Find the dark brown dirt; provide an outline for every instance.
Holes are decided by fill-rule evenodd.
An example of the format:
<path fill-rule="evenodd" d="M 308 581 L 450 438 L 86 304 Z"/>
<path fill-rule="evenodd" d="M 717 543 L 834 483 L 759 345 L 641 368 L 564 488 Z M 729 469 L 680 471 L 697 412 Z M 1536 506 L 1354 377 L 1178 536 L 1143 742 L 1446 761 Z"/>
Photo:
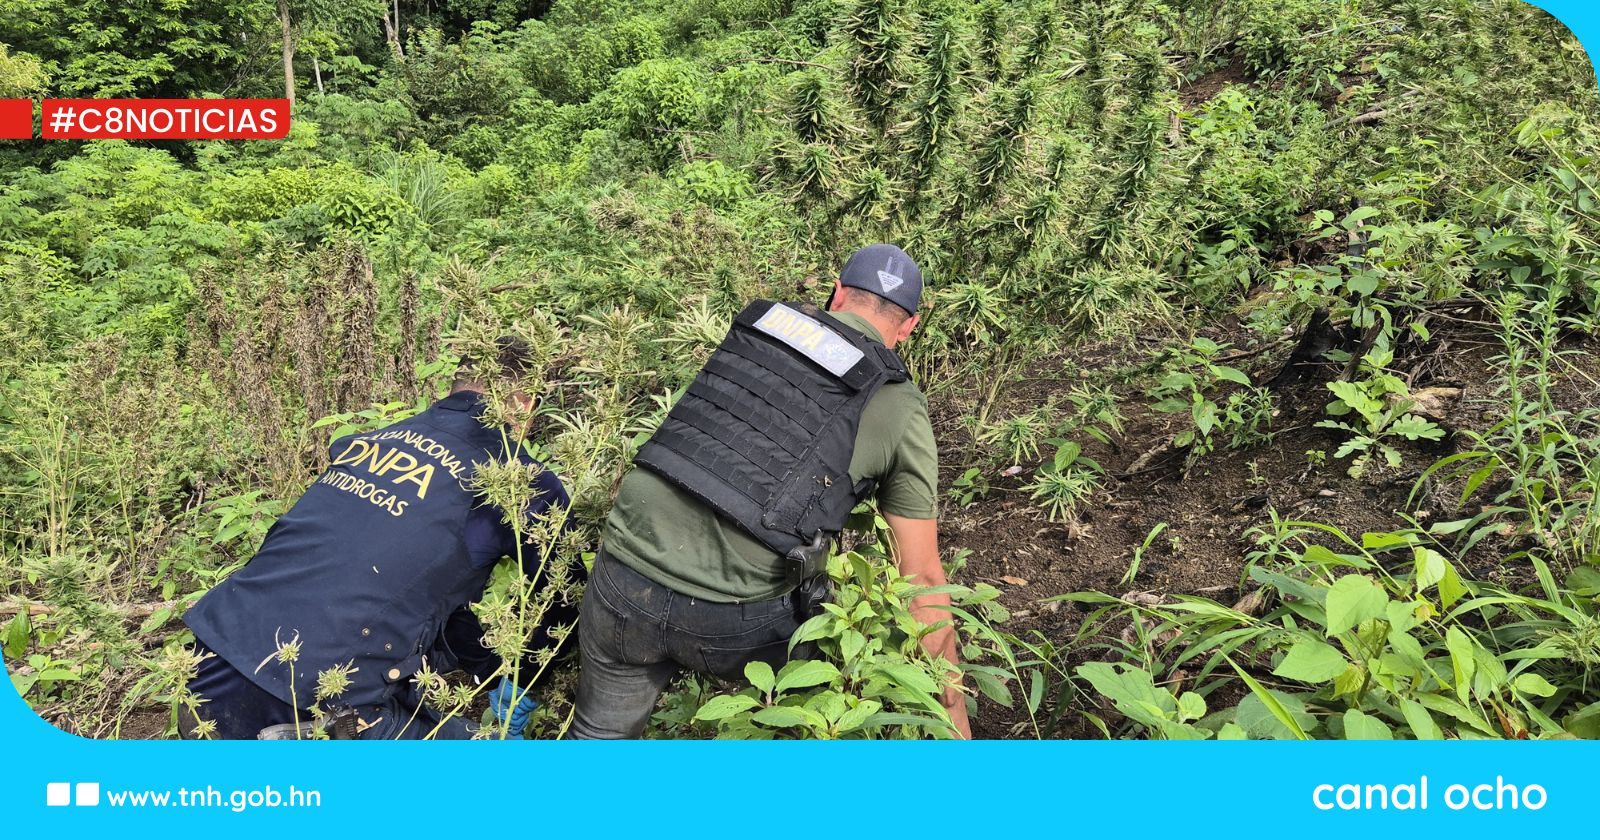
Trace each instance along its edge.
<path fill-rule="evenodd" d="M 1193 80 L 1179 86 L 1178 95 L 1186 109 L 1192 109 L 1208 101 L 1229 84 L 1249 84 L 1254 82 L 1255 78 L 1243 64 L 1237 60 L 1217 70 L 1200 75 Z"/>
<path fill-rule="evenodd" d="M 945 549 L 970 551 L 960 583 L 988 582 L 1004 591 L 1001 601 L 1014 615 L 1004 629 L 1018 635 L 1037 633 L 1067 648 L 1086 616 L 1077 605 L 1044 601 L 1069 592 L 1197 594 L 1228 604 L 1238 599 L 1251 529 L 1268 521 L 1270 509 L 1283 518 L 1332 524 L 1358 540 L 1363 532 L 1405 528 L 1408 497 L 1425 467 L 1454 450 L 1456 437 L 1407 448 L 1405 465 L 1398 473 L 1375 467 L 1359 480 L 1346 475 L 1347 462 L 1332 460 L 1343 433 L 1315 427 L 1331 397 L 1323 383 L 1338 373 L 1330 368 L 1279 393 L 1274 441 L 1245 451 L 1219 451 L 1201 459 L 1186 476 L 1181 453 L 1167 452 L 1133 474 L 1124 474 L 1145 452 L 1163 447 L 1177 427 L 1174 418 L 1143 408 L 1149 401 L 1135 390 L 1124 396 L 1129 429 L 1117 445 L 1086 448 L 1110 474 L 1105 489 L 1077 523 L 1050 523 L 1021 489 L 1037 465 L 1028 463 L 1016 478 L 992 477 L 993 493 L 964 510 L 947 503 L 941 530 Z M 1483 430 L 1499 420 L 1493 389 L 1500 349 L 1491 336 L 1473 327 L 1458 327 L 1436 337 L 1428 350 L 1402 363 L 1411 372 L 1413 391 L 1430 387 L 1461 388 L 1462 394 L 1439 420 L 1447 430 Z M 1003 738 L 1022 735 L 1023 714 L 984 701 L 974 725 L 976 737 Z M 1594 406 L 1600 395 L 1593 381 L 1576 373 L 1557 378 L 1556 391 L 1565 407 L 1577 410 Z M 948 488 L 963 460 L 951 441 L 968 439 L 936 408 L 943 455 L 952 473 L 941 483 Z M 1037 381 L 1010 394 L 996 414 L 1031 408 L 1048 400 L 1053 386 Z M 1288 348 L 1234 363 L 1249 369 L 1258 383 L 1272 378 Z M 1167 527 L 1150 546 L 1132 583 L 1122 582 L 1136 550 L 1161 522 Z M 1093 370 L 1116 366 L 1102 347 L 1066 361 Z M 1488 539 L 1472 553 L 1486 566 L 1498 566 L 1506 546 Z M 1071 737 L 1094 737 L 1085 722 L 1068 719 L 1061 734 Z M 1431 498 L 1422 493 L 1416 515 L 1455 518 L 1450 510 L 1427 510 Z M 1600 342 L 1592 340 L 1577 348 L 1591 371 Z M 1313 467 L 1307 459 L 1309 449 L 1328 453 L 1327 463 Z M 1520 570 L 1496 571 L 1495 577 L 1518 578 Z"/>
<path fill-rule="evenodd" d="M 123 740 L 155 740 L 165 738 L 171 712 L 164 708 L 142 708 L 135 710 L 123 719 L 119 736 Z"/>

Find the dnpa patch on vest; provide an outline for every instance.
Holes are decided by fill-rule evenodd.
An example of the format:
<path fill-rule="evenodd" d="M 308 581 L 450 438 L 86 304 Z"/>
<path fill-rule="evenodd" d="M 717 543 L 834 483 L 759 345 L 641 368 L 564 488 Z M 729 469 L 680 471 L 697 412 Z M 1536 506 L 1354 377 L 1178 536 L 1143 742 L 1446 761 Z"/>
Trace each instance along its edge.
<path fill-rule="evenodd" d="M 774 304 L 754 325 L 756 329 L 781 341 L 837 376 L 842 377 L 864 356 L 863 352 L 816 320 L 782 304 Z"/>

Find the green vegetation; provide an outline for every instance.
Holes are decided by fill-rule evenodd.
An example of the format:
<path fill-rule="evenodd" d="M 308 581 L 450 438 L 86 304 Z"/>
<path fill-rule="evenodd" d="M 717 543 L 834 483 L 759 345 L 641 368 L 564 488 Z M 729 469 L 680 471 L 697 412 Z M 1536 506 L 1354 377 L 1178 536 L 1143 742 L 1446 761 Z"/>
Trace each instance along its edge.
<path fill-rule="evenodd" d="M 249 558 L 273 521 L 318 473 L 332 436 L 396 421 L 439 395 L 462 354 L 513 331 L 541 353 L 542 413 L 527 443 L 572 489 L 574 531 L 542 560 L 591 551 L 613 491 L 638 447 L 750 297 L 821 299 L 845 254 L 872 240 L 902 244 L 930 277 L 930 305 L 905 354 L 931 405 L 945 467 L 946 533 L 975 725 L 988 737 L 1600 737 L 1600 382 L 1600 223 L 1594 162 L 1600 151 L 1600 102 L 1590 61 L 1552 18 L 1513 0 L 1061 2 L 1057 0 L 447 0 L 396 2 L 18 0 L 0 22 L 0 96 L 295 96 L 291 136 L 280 142 L 0 142 L 0 639 L 14 686 L 50 722 L 93 737 L 167 735 L 191 668 L 182 609 Z M 796 637 L 815 657 L 735 686 L 687 680 L 656 716 L 657 737 L 920 737 L 939 729 L 938 678 L 880 534 L 863 510 L 863 529 L 831 563 L 839 600 Z M 506 564 L 479 609 L 496 650 L 517 651 L 552 598 L 576 597 L 572 582 L 531 589 Z M 558 674 L 533 734 L 562 732 L 571 667 L 546 661 Z M 477 716 L 476 688 L 425 674 L 439 707 Z M 504 464 L 485 473 L 485 492 L 511 503 L 522 479 Z M 336 673 L 304 694 L 336 694 Z"/>

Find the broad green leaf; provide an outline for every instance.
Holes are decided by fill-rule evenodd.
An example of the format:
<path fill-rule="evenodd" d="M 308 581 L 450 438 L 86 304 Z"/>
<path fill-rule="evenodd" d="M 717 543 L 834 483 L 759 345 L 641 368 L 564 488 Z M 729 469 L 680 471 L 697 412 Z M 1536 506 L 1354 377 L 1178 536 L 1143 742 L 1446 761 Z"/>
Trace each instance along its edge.
<path fill-rule="evenodd" d="M 1440 440 L 1444 434 L 1444 430 L 1434 423 L 1414 414 L 1406 414 L 1390 425 L 1386 431 L 1390 434 L 1403 436 L 1408 440 L 1426 439 L 1431 440 Z"/>
<path fill-rule="evenodd" d="M 860 728 L 875 714 L 881 710 L 881 704 L 873 700 L 863 700 L 855 707 L 845 712 L 838 720 L 835 726 L 836 730 L 841 733 L 847 733 Z"/>
<path fill-rule="evenodd" d="M 1340 224 L 1348 231 L 1353 231 L 1365 221 L 1380 214 L 1380 210 L 1370 205 L 1363 205 L 1352 210 L 1343 220 Z"/>
<path fill-rule="evenodd" d="M 1247 740 L 1248 736 L 1245 730 L 1235 723 L 1230 722 L 1225 724 L 1217 731 L 1216 740 L 1220 741 L 1227 740 Z"/>
<path fill-rule="evenodd" d="M 1580 566 L 1575 568 L 1569 573 L 1565 583 L 1574 593 L 1591 597 L 1600 593 L 1600 569 L 1592 566 Z"/>
<path fill-rule="evenodd" d="M 1361 414 L 1370 424 L 1381 415 L 1383 407 L 1381 402 L 1369 396 L 1357 383 L 1338 381 L 1327 384 L 1327 388 L 1342 402 L 1353 410 Z"/>
<path fill-rule="evenodd" d="M 1400 707 L 1407 724 L 1411 728 L 1414 738 L 1418 740 L 1440 740 L 1444 737 L 1441 729 L 1433 719 L 1429 711 L 1421 704 L 1413 700 L 1405 698 L 1399 698 Z"/>
<path fill-rule="evenodd" d="M 9 675 L 15 690 L 19 696 L 26 697 L 31 689 L 37 681 L 37 677 L 31 674 L 27 675 L 13 674 Z"/>
<path fill-rule="evenodd" d="M 1427 668 L 1425 654 L 1420 642 L 1408 632 L 1402 632 L 1392 629 L 1388 635 L 1388 642 L 1394 654 L 1408 663 L 1413 668 L 1420 672 Z"/>
<path fill-rule="evenodd" d="M 808 696 L 803 705 L 804 708 L 817 712 L 821 717 L 830 722 L 837 721 L 849 708 L 847 696 L 839 691 L 830 688 L 814 692 Z"/>
<path fill-rule="evenodd" d="M 753 698 L 742 695 L 719 695 L 711 699 L 701 706 L 694 716 L 694 720 L 711 721 L 722 720 L 739 713 L 760 707 L 761 703 Z"/>
<path fill-rule="evenodd" d="M 917 692 L 931 695 L 939 692 L 939 686 L 925 672 L 914 666 L 902 663 L 881 663 L 874 666 L 874 669 L 890 679 L 894 683 Z"/>
<path fill-rule="evenodd" d="M 1358 575 L 1346 575 L 1337 580 L 1329 590 L 1326 605 L 1326 628 L 1329 636 L 1337 635 L 1351 629 L 1363 621 L 1385 617 L 1388 599 L 1379 584 L 1366 576 Z"/>
<path fill-rule="evenodd" d="M 8 624 L 5 631 L 3 641 L 3 653 L 6 658 L 17 660 L 22 658 L 26 651 L 31 633 L 31 621 L 27 609 L 21 609 Z"/>
<path fill-rule="evenodd" d="M 1591 740 L 1600 739 L 1600 701 L 1589 704 L 1569 715 L 1562 721 L 1562 725 L 1565 730 L 1576 737 Z"/>
<path fill-rule="evenodd" d="M 1303 702 L 1266 688 L 1229 658 L 1229 663 L 1245 682 L 1253 694 L 1241 701 L 1236 710 L 1237 721 L 1251 736 L 1277 738 L 1288 737 L 1303 740 L 1310 740 L 1306 730 L 1315 725 L 1315 719 L 1305 711 Z"/>
<path fill-rule="evenodd" d="M 1446 631 L 1446 645 L 1451 657 L 1454 687 L 1460 700 L 1464 703 L 1468 700 L 1472 678 L 1476 669 L 1473 643 L 1463 630 L 1452 624 Z"/>
<path fill-rule="evenodd" d="M 745 666 L 744 673 L 746 678 L 751 684 L 764 693 L 771 694 L 775 685 L 775 677 L 770 665 L 763 661 L 757 660 L 749 663 Z"/>
<path fill-rule="evenodd" d="M 1202 696 L 1194 692 L 1184 692 L 1177 698 L 1177 709 L 1180 720 L 1188 721 L 1197 720 L 1205 716 L 1207 709 L 1205 700 Z"/>
<path fill-rule="evenodd" d="M 1355 709 L 1350 709 L 1345 712 L 1343 719 L 1346 740 L 1393 740 L 1393 735 L 1391 730 L 1384 722 L 1377 718 Z"/>
<path fill-rule="evenodd" d="M 790 706 L 769 706 L 752 715 L 752 720 L 767 726 L 783 728 L 806 726 L 817 728 L 823 728 L 828 724 L 822 716 L 808 709 Z"/>
<path fill-rule="evenodd" d="M 1327 589 L 1284 574 L 1268 571 L 1259 567 L 1255 567 L 1250 570 L 1251 578 L 1262 584 L 1272 587 L 1282 594 L 1297 602 L 1321 605 L 1325 602 Z M 1113 599 L 1112 603 L 1121 603 Z"/>
<path fill-rule="evenodd" d="M 1447 696 L 1438 694 L 1421 694 L 1417 696 L 1417 701 L 1429 709 L 1447 714 L 1481 733 L 1493 737 L 1503 737 L 1503 735 L 1479 715 L 1466 706 Z"/>
<path fill-rule="evenodd" d="M 1012 707 L 1013 699 L 1011 693 L 999 679 L 994 675 L 985 671 L 974 669 L 967 669 L 965 673 L 970 677 L 981 692 L 991 700 L 1008 708 Z"/>
<path fill-rule="evenodd" d="M 1556 693 L 1557 688 L 1540 675 L 1533 673 L 1524 673 L 1515 678 L 1512 685 L 1519 693 L 1541 697 L 1550 697 Z"/>
<path fill-rule="evenodd" d="M 867 727 L 874 726 L 889 726 L 893 725 L 925 727 L 935 729 L 948 729 L 950 725 L 949 721 L 929 716 L 905 713 L 879 712 L 870 716 L 862 725 Z"/>
<path fill-rule="evenodd" d="M 865 635 L 854 629 L 845 629 L 840 638 L 840 648 L 843 659 L 847 664 L 853 662 L 867 645 L 868 640 Z"/>
<path fill-rule="evenodd" d="M 1441 536 L 1453 534 L 1463 530 L 1474 522 L 1474 519 L 1469 518 L 1444 522 L 1436 522 L 1429 529 L 1429 533 L 1434 535 Z"/>
<path fill-rule="evenodd" d="M 1414 682 L 1421 677 L 1422 673 L 1414 662 L 1405 657 L 1389 652 L 1380 654 L 1373 667 L 1373 675 L 1380 677 L 1392 677 L 1397 676 L 1404 677 Z M 1395 691 L 1394 685 L 1389 682 L 1379 682 L 1384 688 Z"/>
<path fill-rule="evenodd" d="M 784 666 L 777 676 L 775 691 L 782 692 L 796 688 L 805 688 L 830 682 L 839 676 L 839 670 L 832 664 L 816 660 L 800 660 L 791 662 Z"/>
<path fill-rule="evenodd" d="M 1357 273 L 1351 275 L 1346 282 L 1346 287 L 1356 294 L 1364 297 L 1370 296 L 1377 290 L 1380 280 L 1376 274 L 1368 273 Z"/>
<path fill-rule="evenodd" d="M 1177 704 L 1170 691 L 1155 686 L 1153 678 L 1148 672 L 1136 667 L 1099 662 L 1078 666 L 1074 671 L 1081 677 L 1089 681 L 1096 691 L 1114 702 L 1124 713 L 1153 725 L 1152 717 L 1165 717 L 1176 712 Z M 1146 710 L 1154 710 L 1153 716 Z"/>
<path fill-rule="evenodd" d="M 835 617 L 826 611 L 810 618 L 799 627 L 792 636 L 789 646 L 789 652 L 792 653 L 795 647 L 806 642 L 812 641 L 830 635 L 830 629 Z M 847 655 L 847 662 L 851 657 Z"/>
<path fill-rule="evenodd" d="M 1441 606 L 1447 609 L 1463 597 L 1467 595 L 1469 591 L 1453 567 L 1447 565 L 1446 572 L 1438 583 L 1438 590 L 1440 598 Z"/>
<path fill-rule="evenodd" d="M 1320 641 L 1305 639 L 1295 643 L 1272 673 L 1277 676 L 1308 683 L 1321 683 L 1332 679 L 1345 671 L 1349 663 L 1340 651 L 1332 646 Z"/>
<path fill-rule="evenodd" d="M 1367 671 L 1358 664 L 1352 664 L 1334 678 L 1332 685 L 1334 696 L 1353 696 L 1361 691 L 1367 680 Z"/>
<path fill-rule="evenodd" d="M 1213 373 L 1220 379 L 1235 383 L 1246 387 L 1250 387 L 1254 384 L 1247 375 L 1240 371 L 1231 367 L 1216 364 L 1213 368 Z"/>
<path fill-rule="evenodd" d="M 1443 556 L 1433 549 L 1423 548 L 1416 549 L 1414 585 L 1418 594 L 1443 580 L 1447 572 L 1449 565 Z"/>
<path fill-rule="evenodd" d="M 1301 557 L 1305 562 L 1328 568 L 1343 566 L 1356 566 L 1364 568 L 1370 565 L 1363 561 L 1358 562 L 1350 556 L 1338 554 L 1323 546 L 1314 544 L 1306 547 Z"/>
<path fill-rule="evenodd" d="M 1075 462 L 1081 453 L 1081 446 L 1075 442 L 1067 441 L 1059 446 L 1055 454 L 1053 464 L 1057 473 L 1065 470 Z"/>
<path fill-rule="evenodd" d="M 1367 532 L 1362 535 L 1362 541 L 1363 547 L 1371 551 L 1376 551 L 1397 546 L 1411 544 L 1413 540 L 1410 536 L 1391 532 Z"/>
<path fill-rule="evenodd" d="M 1431 609 L 1431 605 L 1418 601 L 1408 602 L 1392 601 L 1387 605 L 1385 618 L 1389 624 L 1391 633 L 1395 632 L 1406 633 L 1421 623 L 1417 610 L 1422 606 Z"/>
<path fill-rule="evenodd" d="M 1161 720 L 1156 728 L 1162 738 L 1168 740 L 1205 740 L 1211 737 L 1210 732 L 1194 725 L 1166 720 Z"/>

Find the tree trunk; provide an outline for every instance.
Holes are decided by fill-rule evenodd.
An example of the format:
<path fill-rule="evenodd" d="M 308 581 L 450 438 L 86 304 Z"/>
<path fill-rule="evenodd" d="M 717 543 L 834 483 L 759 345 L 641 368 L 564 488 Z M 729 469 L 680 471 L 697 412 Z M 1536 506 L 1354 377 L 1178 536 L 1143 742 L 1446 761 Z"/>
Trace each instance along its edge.
<path fill-rule="evenodd" d="M 394 0 L 392 7 L 392 18 L 387 10 L 383 16 L 383 22 L 387 39 L 397 58 L 401 60 L 405 59 L 400 32 L 400 21 L 398 0 Z"/>
<path fill-rule="evenodd" d="M 319 97 L 325 96 L 325 92 L 323 84 L 322 76 L 320 72 L 320 64 L 317 55 L 312 56 L 313 69 Z"/>
<path fill-rule="evenodd" d="M 287 0 L 278 0 L 277 4 L 282 34 L 282 59 L 284 75 L 285 98 L 289 101 L 291 109 L 295 102 L 295 83 L 293 65 L 295 46 L 293 28 L 288 6 Z"/>

